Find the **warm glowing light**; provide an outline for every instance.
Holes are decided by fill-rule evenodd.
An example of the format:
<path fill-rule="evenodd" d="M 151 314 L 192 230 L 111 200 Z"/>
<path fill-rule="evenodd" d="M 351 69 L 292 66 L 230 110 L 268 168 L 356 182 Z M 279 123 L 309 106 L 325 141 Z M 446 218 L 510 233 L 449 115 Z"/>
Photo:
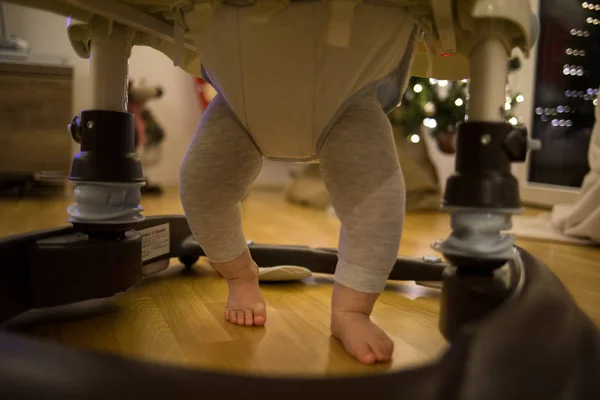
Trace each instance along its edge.
<path fill-rule="evenodd" d="M 513 125 L 517 125 L 518 123 L 518 119 L 516 117 L 512 117 L 511 119 L 510 117 L 509 123 Z"/>
<path fill-rule="evenodd" d="M 524 97 L 523 95 L 519 95 L 516 97 L 516 101 L 519 103 L 522 103 L 524 101 Z"/>
<path fill-rule="evenodd" d="M 420 142 L 420 136 L 416 134 L 414 134 L 410 136 L 410 142 L 416 144 Z"/>
<path fill-rule="evenodd" d="M 437 127 L 437 122 L 435 119 L 431 118 L 425 118 L 422 124 L 428 128 L 433 129 Z"/>
<path fill-rule="evenodd" d="M 423 88 L 420 84 L 416 84 L 413 88 L 414 92 L 417 93 L 418 93 L 422 92 Z"/>
<path fill-rule="evenodd" d="M 455 101 L 455 105 L 459 107 L 463 105 L 464 103 L 464 102 L 461 98 L 457 98 Z"/>
<path fill-rule="evenodd" d="M 448 85 L 448 81 L 446 80 L 439 80 L 438 83 L 439 86 L 442 87 L 446 87 Z"/>

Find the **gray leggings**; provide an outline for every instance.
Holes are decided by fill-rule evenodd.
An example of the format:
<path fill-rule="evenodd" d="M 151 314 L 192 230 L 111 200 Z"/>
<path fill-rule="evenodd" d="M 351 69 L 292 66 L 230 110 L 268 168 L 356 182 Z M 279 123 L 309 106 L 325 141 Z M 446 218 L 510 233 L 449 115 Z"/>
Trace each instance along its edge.
<path fill-rule="evenodd" d="M 405 187 L 397 156 L 390 124 L 375 96 L 369 93 L 359 97 L 347 109 L 333 126 L 317 152 L 323 178 L 331 197 L 333 206 L 341 222 L 339 242 L 339 259 L 334 278 L 336 282 L 355 290 L 367 293 L 378 293 L 383 290 L 398 252 L 403 225 L 405 204 Z M 241 201 L 260 171 L 262 164 L 262 155 L 221 98 L 217 96 L 207 109 L 185 157 L 181 171 L 181 197 L 187 219 L 196 240 L 205 251 L 209 260 L 214 263 L 230 261 L 243 253 L 248 246 L 242 230 Z"/>

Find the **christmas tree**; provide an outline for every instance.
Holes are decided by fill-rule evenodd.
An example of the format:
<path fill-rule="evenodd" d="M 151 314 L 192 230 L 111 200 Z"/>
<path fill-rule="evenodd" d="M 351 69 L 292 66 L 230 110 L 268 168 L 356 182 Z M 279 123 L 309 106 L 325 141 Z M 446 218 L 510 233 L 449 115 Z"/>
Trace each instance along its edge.
<path fill-rule="evenodd" d="M 407 139 L 414 143 L 418 143 L 421 139 L 422 126 L 426 127 L 437 140 L 441 151 L 448 153 L 454 153 L 454 135 L 457 123 L 465 120 L 468 95 L 468 80 L 456 81 L 448 81 L 426 78 L 413 77 L 410 80 L 401 105 L 389 115 L 391 123 L 401 128 Z M 507 121 L 514 125 L 519 123 L 518 119 L 512 112 L 517 105 L 525 99 L 521 93 L 512 93 L 507 89 L 507 97 L 505 107 Z M 520 68 L 520 61 L 517 57 L 508 62 L 508 70 L 510 74 Z"/>

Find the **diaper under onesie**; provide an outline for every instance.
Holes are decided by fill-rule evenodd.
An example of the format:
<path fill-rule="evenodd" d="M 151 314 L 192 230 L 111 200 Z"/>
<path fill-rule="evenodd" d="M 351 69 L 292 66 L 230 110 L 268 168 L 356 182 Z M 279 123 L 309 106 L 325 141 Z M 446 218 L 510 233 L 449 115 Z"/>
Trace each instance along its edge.
<path fill-rule="evenodd" d="M 186 155 L 181 172 L 181 196 L 186 216 L 195 237 L 213 264 L 230 261 L 243 253 L 247 247 L 241 224 L 241 201 L 261 169 L 263 156 L 271 159 L 291 161 L 318 161 L 335 210 L 342 223 L 339 244 L 339 259 L 334 279 L 338 282 L 357 291 L 375 293 L 382 291 L 398 252 L 404 216 L 405 191 L 390 124 L 385 113 L 397 105 L 404 90 L 417 28 L 414 19 L 402 8 L 351 2 L 319 2 L 292 2 L 265 20 L 257 19 L 250 8 L 222 7 L 215 11 L 211 21 L 195 41 L 206 77 L 219 92 L 206 111 Z"/>

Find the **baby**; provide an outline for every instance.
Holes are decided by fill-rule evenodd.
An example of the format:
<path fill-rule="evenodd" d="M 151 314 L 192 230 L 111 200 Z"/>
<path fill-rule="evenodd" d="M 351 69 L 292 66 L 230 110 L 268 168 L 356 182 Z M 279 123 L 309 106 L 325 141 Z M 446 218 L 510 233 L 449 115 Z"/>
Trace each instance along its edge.
<path fill-rule="evenodd" d="M 206 111 L 187 153 L 181 169 L 181 197 L 186 216 L 195 238 L 204 250 L 211 264 L 226 278 L 229 290 L 225 319 L 233 324 L 249 326 L 264 325 L 267 320 L 266 306 L 259 288 L 258 269 L 249 252 L 241 221 L 241 201 L 260 171 L 263 157 L 275 160 L 298 162 L 318 161 L 334 207 L 342 225 L 339 240 L 339 261 L 335 272 L 331 308 L 331 334 L 340 340 L 347 352 L 364 364 L 389 361 L 393 351 L 393 341 L 369 319 L 374 305 L 383 289 L 398 253 L 404 218 L 405 191 L 390 124 L 385 114 L 398 104 L 404 89 L 417 30 L 415 21 L 403 7 L 350 1 L 324 2 L 293 1 L 283 7 L 261 14 L 253 7 L 225 6 L 218 8 L 196 41 L 205 77 L 219 92 Z"/>

